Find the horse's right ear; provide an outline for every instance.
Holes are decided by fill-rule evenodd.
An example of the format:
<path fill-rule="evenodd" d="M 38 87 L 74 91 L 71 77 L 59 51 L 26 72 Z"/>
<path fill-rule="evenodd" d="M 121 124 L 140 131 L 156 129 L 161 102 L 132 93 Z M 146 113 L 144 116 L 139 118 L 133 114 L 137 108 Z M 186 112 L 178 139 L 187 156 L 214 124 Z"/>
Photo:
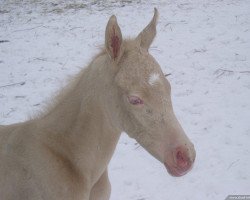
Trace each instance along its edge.
<path fill-rule="evenodd" d="M 111 16 L 106 27 L 105 38 L 105 44 L 106 50 L 110 56 L 112 60 L 118 63 L 123 53 L 123 41 L 121 31 L 116 19 L 115 15 Z"/>

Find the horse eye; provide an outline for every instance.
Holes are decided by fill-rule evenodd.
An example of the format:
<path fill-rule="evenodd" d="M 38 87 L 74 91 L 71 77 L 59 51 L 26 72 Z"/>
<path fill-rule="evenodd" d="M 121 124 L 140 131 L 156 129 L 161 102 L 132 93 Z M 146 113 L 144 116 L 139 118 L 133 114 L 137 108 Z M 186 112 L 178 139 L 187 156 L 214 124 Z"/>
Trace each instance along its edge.
<path fill-rule="evenodd" d="M 129 103 L 133 105 L 142 105 L 143 104 L 143 100 L 138 97 L 134 96 L 129 96 L 128 99 Z"/>

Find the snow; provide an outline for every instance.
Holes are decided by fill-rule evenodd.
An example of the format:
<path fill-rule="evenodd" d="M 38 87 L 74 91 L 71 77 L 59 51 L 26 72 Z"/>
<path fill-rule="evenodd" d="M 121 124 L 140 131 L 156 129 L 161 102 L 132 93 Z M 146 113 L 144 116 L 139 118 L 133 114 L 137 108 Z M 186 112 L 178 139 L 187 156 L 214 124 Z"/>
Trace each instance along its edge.
<path fill-rule="evenodd" d="M 26 120 L 32 115 L 42 109 L 51 96 L 67 83 L 68 77 L 75 74 L 85 67 L 92 57 L 98 52 L 104 41 L 104 31 L 109 15 L 116 14 L 124 36 L 136 36 L 145 26 L 153 15 L 153 7 L 157 7 L 160 13 L 157 36 L 150 51 L 162 67 L 163 71 L 171 74 L 168 78 L 172 86 L 172 99 L 175 112 L 184 129 L 196 147 L 197 157 L 193 170 L 185 176 L 178 178 L 171 177 L 166 171 L 163 165 L 151 156 L 133 140 L 123 133 L 109 167 L 112 190 L 111 200 L 123 200 L 127 199 L 136 200 L 190 199 L 194 200 L 207 199 L 225 199 L 228 194 L 249 194 L 250 184 L 250 70 L 250 1 L 222 0 L 186 0 L 174 1 L 154 0 L 149 2 L 141 0 L 133 1 L 82 1 L 60 1 L 38 0 L 12 1 L 2 0 L 0 4 L 0 40 L 4 41 L 0 43 L 0 124 L 8 124 Z"/>

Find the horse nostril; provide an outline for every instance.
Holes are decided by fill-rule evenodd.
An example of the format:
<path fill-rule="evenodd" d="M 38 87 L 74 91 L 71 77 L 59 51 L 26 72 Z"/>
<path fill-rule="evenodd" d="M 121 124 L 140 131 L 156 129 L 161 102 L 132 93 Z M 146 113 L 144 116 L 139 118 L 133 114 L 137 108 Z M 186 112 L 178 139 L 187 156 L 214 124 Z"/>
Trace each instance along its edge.
<path fill-rule="evenodd" d="M 176 161 L 178 166 L 182 168 L 186 167 L 188 164 L 188 160 L 185 154 L 186 153 L 184 153 L 180 150 L 176 152 Z"/>

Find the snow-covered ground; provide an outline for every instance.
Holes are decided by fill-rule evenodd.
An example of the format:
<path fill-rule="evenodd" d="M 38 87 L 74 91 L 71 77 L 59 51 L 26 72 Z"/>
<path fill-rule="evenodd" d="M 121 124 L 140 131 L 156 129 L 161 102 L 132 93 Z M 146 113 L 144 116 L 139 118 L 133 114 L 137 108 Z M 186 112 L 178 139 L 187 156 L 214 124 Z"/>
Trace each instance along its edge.
<path fill-rule="evenodd" d="M 111 200 L 161 200 L 170 199 L 181 200 L 185 199 L 190 200 L 225 199 L 228 194 L 250 194 L 250 1 L 244 0 L 170 0 L 166 1 L 162 0 L 145 1 L 145 0 L 102 1 L 24 0 L 0 0 L 0 124 L 8 124 L 26 120 L 30 116 L 42 109 L 53 93 L 65 85 L 69 76 L 75 74 L 87 64 L 103 44 L 105 27 L 110 14 L 116 14 L 123 33 L 127 36 L 134 36 L 141 31 L 151 18 L 153 14 L 153 7 L 158 7 L 160 14 L 157 37 L 150 51 L 160 63 L 164 72 L 172 74 L 168 77 L 172 86 L 172 95 L 175 112 L 187 134 L 195 144 L 197 155 L 196 163 L 192 171 L 184 177 L 175 178 L 168 175 L 163 165 L 153 158 L 134 141 L 123 134 L 109 167 L 112 189 Z"/>

